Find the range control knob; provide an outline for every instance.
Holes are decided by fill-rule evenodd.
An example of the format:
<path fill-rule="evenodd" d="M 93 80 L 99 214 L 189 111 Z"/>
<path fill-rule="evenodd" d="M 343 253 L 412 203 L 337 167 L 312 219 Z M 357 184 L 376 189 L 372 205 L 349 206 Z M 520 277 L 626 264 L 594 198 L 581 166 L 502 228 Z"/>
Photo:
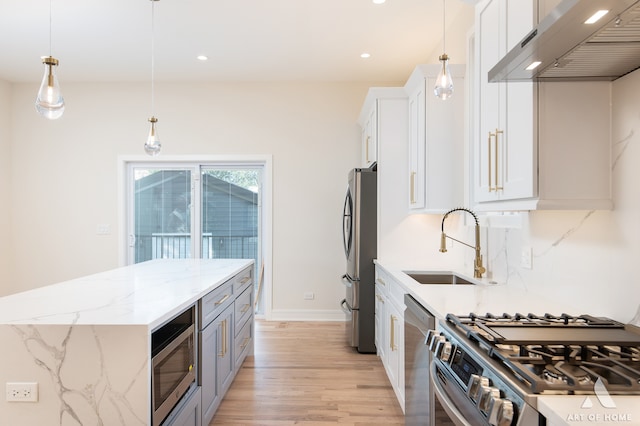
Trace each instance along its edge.
<path fill-rule="evenodd" d="M 429 329 L 427 332 L 425 340 L 425 345 L 428 347 L 430 347 L 431 342 L 433 338 L 439 334 L 437 330 L 433 329 Z"/>
<path fill-rule="evenodd" d="M 429 348 L 431 352 L 435 353 L 438 345 L 441 341 L 443 344 L 446 340 L 445 336 L 440 335 L 439 335 L 432 337 Z"/>
<path fill-rule="evenodd" d="M 491 409 L 495 402 L 495 401 L 500 400 L 500 392 L 497 388 L 489 386 L 481 386 L 479 398 L 476 400 L 477 406 L 484 414 L 489 415 L 491 414 Z"/>
<path fill-rule="evenodd" d="M 440 359 L 445 362 L 447 362 L 450 360 L 452 352 L 452 345 L 450 342 L 446 341 L 439 341 L 436 348 L 435 355 Z"/>
<path fill-rule="evenodd" d="M 477 402 L 480 395 L 480 392 L 483 386 L 489 387 L 490 383 L 488 378 L 474 374 L 472 374 L 469 380 L 467 388 L 467 395 L 475 402 Z"/>
<path fill-rule="evenodd" d="M 489 416 L 489 422 L 491 426 L 511 426 L 514 416 L 514 407 L 512 402 L 508 400 L 504 399 L 497 399 L 493 402 Z"/>

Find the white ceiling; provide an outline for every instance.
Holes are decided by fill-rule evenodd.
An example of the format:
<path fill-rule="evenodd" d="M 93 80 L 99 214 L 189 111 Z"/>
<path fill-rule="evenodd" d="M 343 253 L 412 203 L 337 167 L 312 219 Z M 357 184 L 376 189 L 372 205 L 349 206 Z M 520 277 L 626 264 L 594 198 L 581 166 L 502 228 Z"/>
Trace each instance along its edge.
<path fill-rule="evenodd" d="M 161 0 L 52 0 L 52 55 L 59 59 L 58 75 L 61 81 L 147 81 L 151 74 L 151 12 L 153 3 L 155 11 L 155 80 L 160 81 L 404 81 L 416 64 L 435 61 L 427 56 L 441 42 L 443 0 L 389 0 L 378 6 L 370 0 Z M 49 0 L 0 0 L 0 79 L 12 82 L 40 81 L 43 70 L 40 57 L 49 55 Z M 446 0 L 447 26 L 464 7 L 470 7 L 474 0 Z M 201 53 L 210 59 L 203 63 L 195 58 Z M 360 59 L 360 53 L 367 51 L 372 58 Z"/>

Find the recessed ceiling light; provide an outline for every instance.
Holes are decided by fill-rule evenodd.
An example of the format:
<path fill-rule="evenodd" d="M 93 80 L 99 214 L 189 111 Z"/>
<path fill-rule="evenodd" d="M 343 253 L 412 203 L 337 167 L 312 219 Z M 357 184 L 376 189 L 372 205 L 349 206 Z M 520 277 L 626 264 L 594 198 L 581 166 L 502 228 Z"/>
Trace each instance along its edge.
<path fill-rule="evenodd" d="M 609 12 L 609 10 L 599 10 L 595 13 L 588 19 L 583 23 L 587 24 L 592 24 L 596 22 Z"/>
<path fill-rule="evenodd" d="M 360 55 L 361 58 L 366 59 L 371 57 L 371 54 L 366 52 L 365 52 Z"/>
<path fill-rule="evenodd" d="M 199 55 L 198 54 L 197 59 L 201 61 L 205 61 L 208 60 L 208 57 L 204 55 Z"/>
<path fill-rule="evenodd" d="M 386 0 L 373 0 L 371 1 L 375 4 L 382 4 L 386 2 Z"/>

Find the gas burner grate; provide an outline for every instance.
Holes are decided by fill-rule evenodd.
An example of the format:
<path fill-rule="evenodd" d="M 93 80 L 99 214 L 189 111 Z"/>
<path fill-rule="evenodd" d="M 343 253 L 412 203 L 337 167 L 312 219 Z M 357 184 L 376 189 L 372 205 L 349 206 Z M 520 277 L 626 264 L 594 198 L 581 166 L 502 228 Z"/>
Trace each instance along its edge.
<path fill-rule="evenodd" d="M 566 314 L 556 316 L 549 314 L 541 316 L 530 314 L 477 315 L 472 313 L 466 316 L 447 315 L 447 322 L 465 336 L 498 363 L 513 373 L 516 378 L 534 393 L 593 393 L 595 381 L 601 380 L 611 394 L 640 394 L 640 334 L 627 330 L 623 324 L 608 318 L 600 318 L 587 315 L 574 316 Z"/>

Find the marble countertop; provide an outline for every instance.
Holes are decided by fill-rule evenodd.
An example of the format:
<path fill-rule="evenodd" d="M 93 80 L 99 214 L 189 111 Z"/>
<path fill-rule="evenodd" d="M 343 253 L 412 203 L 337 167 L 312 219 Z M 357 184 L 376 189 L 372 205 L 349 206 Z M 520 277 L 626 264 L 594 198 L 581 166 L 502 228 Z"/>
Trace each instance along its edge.
<path fill-rule="evenodd" d="M 465 274 L 457 271 L 428 271 L 452 273 L 471 281 L 477 281 L 478 285 L 423 285 L 410 278 L 404 271 L 417 271 L 421 268 L 400 268 L 377 262 L 375 263 L 388 273 L 413 297 L 428 310 L 439 319 L 444 319 L 448 313 L 463 315 L 473 312 L 482 314 L 488 312 L 495 314 L 509 313 L 562 314 L 585 314 L 574 307 L 559 303 L 541 295 L 533 293 L 525 288 L 493 283 L 486 279 L 476 280 Z M 595 395 L 589 395 L 594 402 L 592 408 L 582 408 L 586 396 L 546 395 L 537 397 L 538 411 L 547 418 L 550 426 L 625 424 L 626 425 L 640 425 L 640 409 L 638 396 L 611 396 L 616 404 L 616 409 L 608 409 L 601 406 Z"/>
<path fill-rule="evenodd" d="M 386 265 L 380 262 L 375 263 L 393 276 L 404 288 L 411 295 L 437 318 L 444 319 L 448 313 L 465 315 L 471 312 L 483 314 L 489 312 L 494 314 L 511 313 L 529 313 L 542 314 L 546 313 L 559 314 L 563 313 L 574 314 L 581 314 L 585 312 L 578 312 L 575 307 L 558 303 L 548 298 L 529 291 L 525 288 L 496 283 L 492 283 L 486 279 L 477 280 L 463 273 L 456 271 L 429 271 L 433 272 L 440 272 L 453 273 L 472 282 L 477 281 L 478 285 L 443 285 L 419 284 L 402 271 L 419 271 L 419 268 L 402 268 Z"/>
<path fill-rule="evenodd" d="M 252 264 L 253 260 L 227 259 L 163 259 L 144 262 L 7 296 L 0 298 L 0 324 L 77 325 L 143 325 L 152 329 L 184 310 L 206 294 Z"/>

